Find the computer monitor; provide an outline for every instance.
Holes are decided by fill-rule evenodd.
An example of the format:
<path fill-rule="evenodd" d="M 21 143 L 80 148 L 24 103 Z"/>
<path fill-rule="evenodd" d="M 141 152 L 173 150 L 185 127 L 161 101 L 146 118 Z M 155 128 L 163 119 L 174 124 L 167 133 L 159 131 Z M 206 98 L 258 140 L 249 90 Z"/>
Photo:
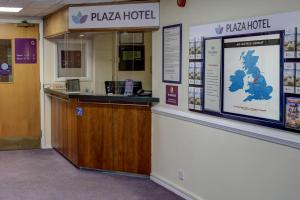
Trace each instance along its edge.
<path fill-rule="evenodd" d="M 124 94 L 125 86 L 125 81 L 105 81 L 105 88 L 106 94 Z M 138 90 L 142 89 L 142 82 L 140 81 L 134 81 L 133 88 L 133 94 L 136 95 Z"/>

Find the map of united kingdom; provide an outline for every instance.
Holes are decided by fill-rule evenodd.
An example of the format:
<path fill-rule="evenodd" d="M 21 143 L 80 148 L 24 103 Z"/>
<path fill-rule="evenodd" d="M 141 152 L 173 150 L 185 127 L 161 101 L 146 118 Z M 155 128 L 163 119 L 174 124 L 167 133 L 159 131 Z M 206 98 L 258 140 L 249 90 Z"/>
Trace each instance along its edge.
<path fill-rule="evenodd" d="M 254 56 L 255 50 L 248 50 L 247 53 L 243 52 L 241 54 L 240 58 L 242 61 L 243 65 L 240 69 L 236 70 L 234 74 L 230 76 L 231 85 L 229 87 L 229 91 L 233 93 L 239 90 L 245 90 L 243 91 L 249 95 L 243 100 L 245 102 L 255 100 L 269 100 L 273 97 L 271 95 L 273 91 L 273 87 L 267 84 L 265 78 L 261 73 L 261 72 L 258 65 L 257 67 L 258 59 L 259 61 L 259 56 Z M 245 76 L 249 76 L 252 77 L 247 80 L 247 78 L 244 82 Z M 246 84 L 249 87 L 245 87 Z M 248 88 L 246 89 L 243 88 Z"/>

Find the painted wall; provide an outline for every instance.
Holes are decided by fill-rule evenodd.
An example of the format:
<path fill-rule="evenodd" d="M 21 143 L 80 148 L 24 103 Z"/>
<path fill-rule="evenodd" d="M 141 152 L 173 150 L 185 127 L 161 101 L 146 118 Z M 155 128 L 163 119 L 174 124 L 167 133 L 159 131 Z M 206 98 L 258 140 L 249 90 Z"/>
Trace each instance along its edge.
<path fill-rule="evenodd" d="M 298 170 L 300 163 L 300 150 L 240 135 L 226 131 L 176 119 L 158 114 L 152 114 L 152 176 L 180 190 L 195 199 L 212 200 L 251 200 L 255 199 L 270 200 L 280 200 L 285 199 L 294 200 L 299 199 L 300 195 L 299 187 L 300 183 L 300 174 Z M 178 8 L 175 1 L 161 0 L 161 26 L 182 23 L 183 27 L 183 60 L 182 83 L 179 87 L 179 107 L 165 105 L 165 84 L 161 82 L 162 50 L 162 36 L 161 29 L 153 34 L 153 88 L 154 96 L 160 97 L 161 102 L 155 109 L 161 107 L 188 113 L 188 50 L 189 26 L 206 24 L 229 20 L 300 10 L 300 1 L 296 0 L 281 1 L 277 0 L 228 0 L 224 1 L 214 0 L 189 0 L 185 8 Z M 178 171 L 182 171 L 184 175 L 184 181 L 178 180 Z M 211 121 L 214 121 L 212 116 Z"/>

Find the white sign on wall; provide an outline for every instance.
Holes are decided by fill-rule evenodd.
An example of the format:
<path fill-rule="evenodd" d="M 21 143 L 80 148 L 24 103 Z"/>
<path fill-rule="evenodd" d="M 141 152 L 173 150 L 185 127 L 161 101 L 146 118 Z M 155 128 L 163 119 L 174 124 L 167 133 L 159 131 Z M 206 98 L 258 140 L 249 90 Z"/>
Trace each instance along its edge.
<path fill-rule="evenodd" d="M 154 3 L 143 3 L 129 4 L 107 5 L 92 6 L 78 7 L 69 7 L 69 29 L 86 29 L 109 28 L 126 28 L 149 27 L 159 27 L 159 2 Z"/>
<path fill-rule="evenodd" d="M 266 16 L 254 17 L 250 18 L 231 21 L 227 21 L 218 23 L 196 26 L 190 27 L 190 39 L 196 38 L 200 36 L 205 37 L 220 37 L 232 35 L 245 34 L 263 32 L 273 31 L 294 29 L 294 27 L 299 26 L 300 10 L 295 12 L 285 13 Z"/>

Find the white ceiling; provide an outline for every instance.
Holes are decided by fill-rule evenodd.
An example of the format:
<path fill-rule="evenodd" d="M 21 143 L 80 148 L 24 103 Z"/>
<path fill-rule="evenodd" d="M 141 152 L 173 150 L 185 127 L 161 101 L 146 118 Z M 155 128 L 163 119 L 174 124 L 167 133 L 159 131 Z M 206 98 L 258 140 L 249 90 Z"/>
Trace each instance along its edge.
<path fill-rule="evenodd" d="M 24 8 L 18 13 L 6 13 L 0 12 L 0 18 L 3 17 L 42 17 L 64 6 L 68 4 L 92 3 L 108 2 L 117 1 L 115 0 L 0 0 L 0 7 L 20 7 Z"/>

